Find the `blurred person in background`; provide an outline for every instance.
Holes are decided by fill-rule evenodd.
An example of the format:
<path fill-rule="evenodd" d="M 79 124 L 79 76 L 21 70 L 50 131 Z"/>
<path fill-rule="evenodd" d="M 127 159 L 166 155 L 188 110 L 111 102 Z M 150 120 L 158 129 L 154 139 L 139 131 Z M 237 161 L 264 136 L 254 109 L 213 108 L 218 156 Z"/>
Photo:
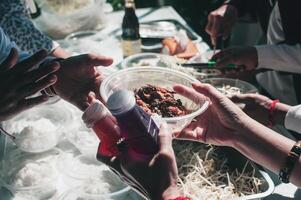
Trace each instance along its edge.
<path fill-rule="evenodd" d="M 41 49 L 47 50 L 51 55 L 56 57 L 65 58 L 70 55 L 60 47 L 58 43 L 54 41 L 39 30 L 35 26 L 31 20 L 31 9 L 37 9 L 36 5 L 34 0 L 0 0 L 0 25 L 11 41 L 14 41 L 20 49 L 29 53 L 32 54 L 36 52 Z M 38 14 L 39 10 L 36 10 L 36 14 Z"/>
<path fill-rule="evenodd" d="M 245 65 L 247 70 L 253 70 L 263 68 L 272 70 L 257 75 L 257 80 L 261 87 L 273 98 L 279 99 L 282 102 L 291 105 L 295 105 L 301 102 L 301 90 L 298 90 L 301 84 L 301 45 L 301 30 L 298 25 L 301 21 L 301 15 L 299 9 L 301 5 L 301 1 L 297 0 L 285 1 L 287 0 L 228 0 L 218 9 L 210 13 L 206 30 L 211 37 L 213 44 L 217 38 L 221 36 L 226 38 L 230 35 L 232 27 L 237 22 L 238 18 L 249 14 L 260 22 L 263 32 L 267 34 L 267 45 L 259 45 L 252 47 L 234 47 L 221 51 L 212 58 L 217 60 L 217 65 L 221 66 L 229 64 Z"/>

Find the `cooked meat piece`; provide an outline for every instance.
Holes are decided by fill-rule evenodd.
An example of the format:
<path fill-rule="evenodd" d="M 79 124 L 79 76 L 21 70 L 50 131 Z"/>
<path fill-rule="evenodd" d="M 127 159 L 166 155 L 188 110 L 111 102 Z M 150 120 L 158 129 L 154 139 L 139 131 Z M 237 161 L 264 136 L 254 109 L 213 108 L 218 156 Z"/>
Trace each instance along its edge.
<path fill-rule="evenodd" d="M 144 111 L 150 114 L 157 114 L 163 117 L 169 117 L 182 116 L 187 114 L 188 112 L 186 108 L 183 105 L 180 99 L 175 99 L 174 95 L 175 93 L 164 88 L 151 85 L 146 85 L 134 91 L 137 103 L 140 107 L 144 109 Z"/>

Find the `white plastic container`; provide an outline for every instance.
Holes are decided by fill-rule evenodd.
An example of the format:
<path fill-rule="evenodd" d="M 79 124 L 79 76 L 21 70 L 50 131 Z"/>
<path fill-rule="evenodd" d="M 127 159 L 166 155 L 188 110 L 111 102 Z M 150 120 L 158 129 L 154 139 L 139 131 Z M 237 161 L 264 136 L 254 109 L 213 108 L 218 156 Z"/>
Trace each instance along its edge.
<path fill-rule="evenodd" d="M 24 112 L 20 114 L 11 120 L 4 123 L 3 128 L 8 132 L 15 136 L 16 138 L 14 141 L 18 148 L 25 152 L 34 153 L 38 153 L 46 151 L 51 149 L 56 146 L 60 137 L 64 131 L 64 127 L 67 125 L 70 120 L 70 113 L 63 110 L 56 106 L 52 105 L 41 105 Z"/>
<path fill-rule="evenodd" d="M 233 95 L 238 93 L 242 94 L 251 93 L 257 93 L 258 91 L 258 89 L 256 87 L 249 83 L 238 79 L 224 78 L 212 78 L 208 79 L 204 79 L 202 82 L 211 84 L 212 85 L 222 92 L 222 93 L 227 93 L 226 95 Z M 222 90 L 223 87 L 228 87 L 233 87 L 237 89 L 233 91 L 233 94 L 231 94 L 231 91 L 227 92 L 224 91 L 224 92 Z"/>
<path fill-rule="evenodd" d="M 1 181 L 4 187 L 6 188 L 14 194 L 17 194 L 21 196 L 33 196 L 38 199 L 46 199 L 51 197 L 55 195 L 57 191 L 57 182 L 59 175 L 59 173 L 56 168 L 56 162 L 61 153 L 61 151 L 57 149 L 53 149 L 43 153 L 38 154 L 34 154 L 24 153 L 18 150 L 12 153 L 14 156 L 7 157 L 4 161 L 4 167 L 2 173 Z"/>
<path fill-rule="evenodd" d="M 74 131 L 69 131 L 66 135 L 69 142 L 73 144 L 80 152 L 83 155 L 88 157 L 92 159 L 95 159 L 96 157 L 98 146 L 100 141 L 99 139 L 93 131 L 92 129 L 86 128 L 84 124 L 80 122 L 79 121 L 79 126 L 78 128 L 73 130 Z"/>
<path fill-rule="evenodd" d="M 173 70 L 165 68 L 157 67 L 138 67 L 136 68 L 132 68 L 124 69 L 112 74 L 103 81 L 100 88 L 100 93 L 105 102 L 107 101 L 110 95 L 114 92 L 122 89 L 126 89 L 132 91 L 148 84 L 149 84 L 166 88 L 172 91 L 175 84 L 180 84 L 184 85 L 188 87 L 192 87 L 190 83 L 198 82 L 195 78 L 180 72 Z M 186 126 L 197 116 L 201 114 L 208 108 L 209 104 L 207 101 L 197 104 L 190 100 L 180 95 L 175 95 L 175 98 L 180 99 L 186 108 L 191 111 L 191 113 L 183 116 L 178 117 L 166 118 L 162 118 L 161 120 L 165 121 L 174 132 L 180 131 Z"/>
<path fill-rule="evenodd" d="M 99 28 L 104 25 L 105 19 L 104 9 L 105 5 L 105 0 L 47 0 L 39 0 L 38 3 L 39 6 L 42 10 L 42 14 L 37 18 L 34 21 L 38 28 L 42 31 L 46 33 L 53 38 L 59 39 L 64 37 L 71 33 L 83 30 L 92 30 L 99 27 Z"/>
<path fill-rule="evenodd" d="M 62 175 L 63 180 L 66 185 L 71 188 L 74 188 L 70 194 L 74 199 L 89 199 L 93 200 L 106 199 L 121 199 L 127 195 L 130 190 L 130 187 L 125 185 L 109 168 L 100 162 L 95 159 L 88 158 L 82 155 L 74 157 L 70 154 L 66 154 L 61 156 L 60 160 L 57 164 L 58 168 Z"/>

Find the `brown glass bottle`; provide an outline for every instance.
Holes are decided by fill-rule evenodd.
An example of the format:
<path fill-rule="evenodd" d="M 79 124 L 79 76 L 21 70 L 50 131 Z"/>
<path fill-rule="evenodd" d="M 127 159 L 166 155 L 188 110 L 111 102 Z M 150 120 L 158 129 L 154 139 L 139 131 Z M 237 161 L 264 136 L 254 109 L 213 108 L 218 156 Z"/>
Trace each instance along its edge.
<path fill-rule="evenodd" d="M 134 0 L 125 0 L 125 13 L 122 24 L 122 45 L 124 58 L 141 52 L 141 40 L 139 30 L 139 24 L 138 19 L 135 12 L 135 5 Z"/>

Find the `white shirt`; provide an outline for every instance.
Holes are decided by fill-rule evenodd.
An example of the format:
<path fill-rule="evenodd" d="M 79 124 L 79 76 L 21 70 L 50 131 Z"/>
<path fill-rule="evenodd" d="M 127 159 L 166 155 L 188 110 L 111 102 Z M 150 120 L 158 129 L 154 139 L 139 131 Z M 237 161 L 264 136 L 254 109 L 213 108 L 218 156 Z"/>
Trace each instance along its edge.
<path fill-rule="evenodd" d="M 301 45 L 298 44 L 293 46 L 285 44 L 276 44 L 284 41 L 285 39 L 278 4 L 277 2 L 271 14 L 267 35 L 267 45 L 262 45 L 256 46 L 258 54 L 258 68 L 266 68 L 275 70 L 280 71 L 296 73 L 301 73 Z M 297 105 L 297 100 L 295 92 L 293 79 L 291 75 L 286 75 L 280 74 L 276 72 L 271 71 L 271 72 L 262 73 L 257 76 L 257 80 L 262 87 L 268 92 L 270 93 L 272 97 L 278 99 L 282 102 L 291 105 Z"/>
<path fill-rule="evenodd" d="M 257 46 L 259 68 L 263 67 L 280 71 L 283 71 L 295 73 L 301 73 L 301 45 L 296 45 L 292 46 L 284 44 L 277 45 L 273 45 L 285 40 L 278 4 L 277 2 L 271 14 L 268 30 L 267 36 L 268 44 L 264 45 Z M 262 73 L 257 76 L 257 80 L 262 86 L 265 89 L 275 98 L 277 98 L 286 103 L 294 106 L 297 102 L 293 80 L 291 75 L 280 75 L 275 72 L 265 72 L 267 73 Z M 291 108 L 288 112 L 285 118 L 285 128 L 294 131 L 301 133 L 301 105 L 298 105 Z"/>
<path fill-rule="evenodd" d="M 285 128 L 290 129 L 288 130 L 297 131 L 295 132 L 301 133 L 301 105 L 299 105 L 291 108 L 286 115 L 285 120 Z"/>

